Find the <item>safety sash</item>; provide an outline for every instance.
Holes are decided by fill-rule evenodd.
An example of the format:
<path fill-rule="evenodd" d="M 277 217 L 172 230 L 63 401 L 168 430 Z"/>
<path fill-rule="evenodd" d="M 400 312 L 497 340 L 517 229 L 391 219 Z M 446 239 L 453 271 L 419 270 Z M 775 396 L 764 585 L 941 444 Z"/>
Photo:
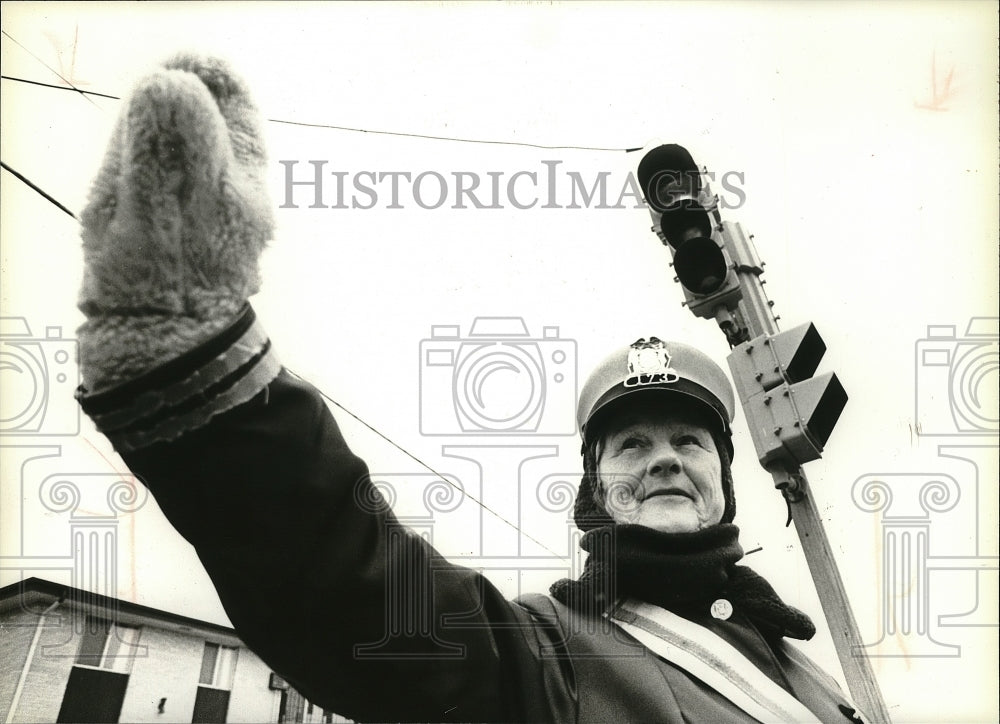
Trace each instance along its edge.
<path fill-rule="evenodd" d="M 772 680 L 729 643 L 711 631 L 657 606 L 629 599 L 620 604 L 609 617 L 619 626 L 655 653 L 704 682 L 752 717 L 765 724 L 819 724 L 818 718 L 787 691 Z"/>

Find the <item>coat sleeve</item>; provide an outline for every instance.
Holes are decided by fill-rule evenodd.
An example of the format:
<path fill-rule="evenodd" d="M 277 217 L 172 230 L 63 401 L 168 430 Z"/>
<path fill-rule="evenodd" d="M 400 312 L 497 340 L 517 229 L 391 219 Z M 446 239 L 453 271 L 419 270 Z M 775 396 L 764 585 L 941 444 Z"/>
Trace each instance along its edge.
<path fill-rule="evenodd" d="M 313 702 L 356 719 L 446 721 L 536 719 L 525 711 L 544 676 L 538 654 L 539 626 L 525 609 L 506 600 L 481 574 L 448 563 L 426 541 L 400 525 L 369 480 L 367 467 L 349 448 L 317 390 L 282 371 L 249 307 L 233 327 L 193 352 L 119 388 L 92 395 L 78 394 L 84 409 L 115 445 L 132 471 L 150 489 L 173 526 L 195 547 L 241 639 Z"/>

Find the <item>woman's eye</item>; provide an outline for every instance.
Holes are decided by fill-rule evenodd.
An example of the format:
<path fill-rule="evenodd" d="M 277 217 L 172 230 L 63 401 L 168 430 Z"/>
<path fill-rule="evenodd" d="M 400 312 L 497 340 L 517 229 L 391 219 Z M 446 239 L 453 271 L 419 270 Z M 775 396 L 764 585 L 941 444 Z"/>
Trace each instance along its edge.
<path fill-rule="evenodd" d="M 693 435 L 682 435 L 678 440 L 678 444 L 683 445 L 701 445 L 701 441 L 697 436 Z"/>
<path fill-rule="evenodd" d="M 619 446 L 622 450 L 635 448 L 641 445 L 641 441 L 638 437 L 630 436 L 622 440 Z"/>

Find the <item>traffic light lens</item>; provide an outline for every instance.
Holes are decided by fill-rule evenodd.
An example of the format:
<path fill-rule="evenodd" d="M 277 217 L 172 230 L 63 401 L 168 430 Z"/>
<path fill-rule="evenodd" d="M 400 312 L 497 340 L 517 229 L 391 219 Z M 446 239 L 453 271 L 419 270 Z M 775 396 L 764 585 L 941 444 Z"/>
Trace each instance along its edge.
<path fill-rule="evenodd" d="M 660 227 L 662 235 L 676 251 L 689 240 L 710 237 L 712 227 L 708 212 L 693 199 L 683 199 L 664 212 L 661 218 Z"/>
<path fill-rule="evenodd" d="M 724 285 L 728 272 L 726 258 L 721 248 L 710 238 L 703 236 L 687 240 L 674 254 L 674 267 L 681 284 L 692 293 L 706 295 L 716 292 Z"/>

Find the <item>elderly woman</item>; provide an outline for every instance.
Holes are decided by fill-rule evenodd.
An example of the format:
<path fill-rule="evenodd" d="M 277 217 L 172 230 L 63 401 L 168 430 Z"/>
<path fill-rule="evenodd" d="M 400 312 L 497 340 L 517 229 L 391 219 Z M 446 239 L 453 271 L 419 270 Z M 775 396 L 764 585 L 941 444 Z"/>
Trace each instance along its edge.
<path fill-rule="evenodd" d="M 284 371 L 246 300 L 257 288 L 257 255 L 272 231 L 267 201 L 262 198 L 264 160 L 255 111 L 243 83 L 218 61 L 180 55 L 143 81 L 128 101 L 82 220 L 86 268 L 80 306 L 89 319 L 80 330 L 83 407 L 151 492 L 176 529 L 194 545 L 244 643 L 313 702 L 359 720 L 648 722 L 855 721 L 854 711 L 831 679 L 784 640 L 809 638 L 814 630 L 807 616 L 785 605 L 763 579 L 741 565 L 730 462 L 733 395 L 724 373 L 701 352 L 680 344 L 643 339 L 611 356 L 588 380 L 579 403 L 584 472 L 575 514 L 589 558 L 581 579 L 560 581 L 546 594 L 509 601 L 480 573 L 446 562 L 426 541 L 399 524 L 370 482 L 365 464 L 351 452 L 318 392 Z"/>

